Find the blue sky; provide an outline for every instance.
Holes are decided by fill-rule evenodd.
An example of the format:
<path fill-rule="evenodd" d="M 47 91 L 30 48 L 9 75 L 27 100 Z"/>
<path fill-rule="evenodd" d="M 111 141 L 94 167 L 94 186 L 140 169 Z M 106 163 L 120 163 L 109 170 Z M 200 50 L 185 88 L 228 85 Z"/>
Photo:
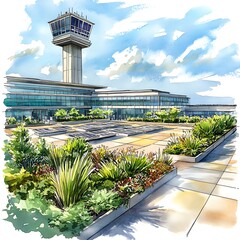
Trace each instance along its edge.
<path fill-rule="evenodd" d="M 159 0 L 53 0 L 46 1 L 42 0 L 23 0 L 19 1 L 9 0 L 9 8 L 13 13 L 13 18 L 6 28 L 11 36 L 11 40 L 7 39 L 7 43 L 10 49 L 4 49 L 7 60 L 4 65 L 5 69 L 5 75 L 11 75 L 31 77 L 62 81 L 61 65 L 61 48 L 56 46 L 51 43 L 52 38 L 48 22 L 56 17 L 60 12 L 64 12 L 71 8 L 78 12 L 88 16 L 89 20 L 95 23 L 90 39 L 92 43 L 91 47 L 83 50 L 83 79 L 84 83 L 108 86 L 111 89 L 140 89 L 149 88 L 169 91 L 173 93 L 186 94 L 191 98 L 191 103 L 234 103 L 238 94 L 236 88 L 240 74 L 240 35 L 237 30 L 239 21 L 236 2 L 222 0 L 221 4 L 213 0 L 204 1 L 172 0 L 165 1 Z"/>

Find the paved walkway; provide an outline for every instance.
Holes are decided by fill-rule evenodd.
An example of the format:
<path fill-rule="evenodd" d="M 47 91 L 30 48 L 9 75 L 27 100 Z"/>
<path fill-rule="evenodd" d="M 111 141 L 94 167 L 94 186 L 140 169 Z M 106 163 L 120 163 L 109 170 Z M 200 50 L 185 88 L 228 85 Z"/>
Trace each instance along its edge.
<path fill-rule="evenodd" d="M 239 160 L 240 153 L 236 149 L 236 145 L 239 144 L 237 133 L 235 133 L 213 151 L 202 161 L 198 163 L 187 163 L 181 162 L 175 163 L 178 169 L 178 173 L 176 177 L 153 193 L 151 196 L 144 200 L 103 229 L 95 236 L 91 238 L 97 240 L 112 239 L 120 240 L 173 239 L 199 239 L 199 237 L 206 239 L 240 239 L 240 232 L 239 221 L 237 217 L 240 182 L 238 178 Z"/>

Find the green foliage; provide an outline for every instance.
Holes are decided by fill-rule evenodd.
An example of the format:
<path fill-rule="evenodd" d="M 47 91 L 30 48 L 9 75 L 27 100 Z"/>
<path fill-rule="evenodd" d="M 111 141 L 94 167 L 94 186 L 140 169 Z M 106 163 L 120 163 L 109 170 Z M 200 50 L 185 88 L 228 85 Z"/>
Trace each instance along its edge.
<path fill-rule="evenodd" d="M 168 114 L 166 110 L 163 110 L 155 112 L 155 115 L 159 118 L 161 122 L 165 122 L 167 120 L 168 116 Z"/>
<path fill-rule="evenodd" d="M 180 110 L 174 107 L 173 107 L 169 110 L 168 114 L 168 118 L 169 118 L 171 122 L 174 122 L 177 117 L 179 116 L 180 112 Z"/>
<path fill-rule="evenodd" d="M 126 177 L 126 174 L 122 168 L 114 162 L 110 161 L 112 162 L 102 162 L 101 165 L 100 169 L 98 170 L 98 174 L 101 180 L 108 180 L 117 181 L 122 179 Z"/>
<path fill-rule="evenodd" d="M 104 118 L 104 110 L 99 108 L 94 108 L 96 109 L 92 109 L 89 111 L 89 115 L 93 117 L 94 118 Z"/>
<path fill-rule="evenodd" d="M 57 227 L 61 232 L 69 230 L 74 234 L 79 235 L 81 230 L 82 230 L 93 222 L 93 217 L 92 217 L 82 201 L 81 201 L 76 204 L 67 208 L 59 214 L 58 212 L 50 221 L 49 224 L 52 227 Z"/>
<path fill-rule="evenodd" d="M 66 118 L 68 114 L 66 110 L 64 109 L 58 109 L 55 113 L 54 115 L 56 118 L 61 120 L 62 119 Z"/>
<path fill-rule="evenodd" d="M 99 169 L 100 167 L 101 162 L 105 162 L 114 161 L 116 158 L 115 153 L 114 151 L 110 151 L 106 146 L 100 146 L 92 151 L 92 160 L 95 167 L 95 168 Z"/>
<path fill-rule="evenodd" d="M 79 115 L 79 111 L 76 109 L 75 108 L 71 108 L 68 114 L 69 116 L 74 117 L 78 117 Z"/>
<path fill-rule="evenodd" d="M 137 155 L 131 154 L 133 155 L 127 155 L 123 156 L 121 161 L 119 165 L 120 168 L 122 168 L 124 173 L 126 173 L 127 177 L 132 177 L 136 174 L 138 173 L 145 172 L 151 167 L 152 163 L 150 162 L 149 161 L 146 155 L 142 155 L 138 154 Z"/>
<path fill-rule="evenodd" d="M 143 173 L 147 171 L 151 166 L 151 162 L 145 154 L 139 153 L 134 149 L 125 149 L 127 150 L 123 150 L 118 153 L 114 152 L 112 156 L 111 157 L 112 161 L 107 161 L 103 162 L 103 160 L 100 164 L 100 167 L 98 171 L 98 174 L 101 180 L 108 180 L 117 181 L 121 180 L 125 178 L 131 177 L 138 173 L 142 172 Z"/>
<path fill-rule="evenodd" d="M 80 157 L 80 158 L 86 153 L 90 153 L 92 150 L 92 146 L 83 139 L 81 138 L 75 138 L 71 139 L 68 139 L 66 143 L 64 144 L 62 148 L 65 159 L 70 161 L 72 162 L 77 158 L 75 157 Z"/>
<path fill-rule="evenodd" d="M 145 113 L 145 116 L 148 118 L 152 118 L 154 115 L 155 114 L 151 111 L 149 111 Z"/>
<path fill-rule="evenodd" d="M 63 207 L 67 207 L 78 202 L 89 187 L 90 185 L 89 175 L 92 171 L 93 166 L 91 162 L 89 154 L 86 154 L 81 157 L 77 157 L 73 163 L 69 161 L 60 162 L 59 166 L 55 172 L 51 173 L 51 176 L 55 190 L 56 196 L 56 200 L 58 204 L 61 208 Z"/>
<path fill-rule="evenodd" d="M 16 124 L 17 122 L 16 118 L 14 117 L 9 117 L 7 118 L 6 119 L 6 124 L 8 125 L 12 124 Z"/>
<path fill-rule="evenodd" d="M 101 189 L 103 190 L 95 190 L 92 195 L 86 202 L 89 209 L 97 214 L 101 213 L 101 212 L 110 210 L 111 209 L 115 209 L 121 205 L 122 203 L 122 199 L 118 194 L 117 192 L 109 191 L 105 189 Z"/>
<path fill-rule="evenodd" d="M 92 149 L 92 146 L 83 139 L 81 138 L 75 138 L 73 139 L 68 139 L 66 143 L 60 148 L 59 148 L 55 146 L 54 145 L 50 147 L 49 152 L 49 159 L 54 169 L 57 169 L 60 165 L 66 161 L 69 161 L 72 165 L 73 163 L 77 157 L 81 158 L 84 154 L 89 153 L 91 153 Z"/>
<path fill-rule="evenodd" d="M 34 155 L 34 151 L 35 151 L 33 144 L 31 143 L 29 134 L 27 129 L 22 125 L 19 125 L 13 132 L 13 138 L 7 143 L 5 143 L 4 150 L 4 151 L 8 152 L 11 155 L 13 162 L 14 160 L 19 167 L 19 168 L 23 167 L 23 162 L 26 161 L 30 160 Z"/>
<path fill-rule="evenodd" d="M 14 192 L 19 189 L 20 189 L 20 187 L 26 183 L 26 182 L 31 181 L 34 179 L 34 176 L 30 173 L 26 171 L 26 170 L 22 168 L 19 173 L 5 173 L 4 176 L 4 180 L 7 185 L 10 192 Z"/>

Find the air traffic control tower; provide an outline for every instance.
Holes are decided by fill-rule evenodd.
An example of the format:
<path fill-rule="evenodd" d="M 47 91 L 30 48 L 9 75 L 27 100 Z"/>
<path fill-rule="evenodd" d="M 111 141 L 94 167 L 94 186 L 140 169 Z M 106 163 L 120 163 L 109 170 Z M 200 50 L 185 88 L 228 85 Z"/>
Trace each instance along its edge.
<path fill-rule="evenodd" d="M 57 45 L 62 47 L 62 53 L 63 75 L 63 81 L 69 83 L 82 84 L 82 49 L 90 46 L 91 42 L 89 39 L 91 32 L 92 28 L 94 24 L 82 16 L 75 12 L 70 12 L 70 11 L 59 15 L 57 18 L 49 22 L 53 37 L 53 44 Z"/>

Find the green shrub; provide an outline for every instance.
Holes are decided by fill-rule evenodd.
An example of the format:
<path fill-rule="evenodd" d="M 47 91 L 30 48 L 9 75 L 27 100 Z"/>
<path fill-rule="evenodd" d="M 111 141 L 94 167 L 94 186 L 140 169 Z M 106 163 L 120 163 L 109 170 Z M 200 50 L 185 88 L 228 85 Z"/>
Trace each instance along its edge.
<path fill-rule="evenodd" d="M 59 213 L 60 212 L 56 212 L 56 215 L 51 218 L 48 224 L 52 227 L 56 227 L 62 232 L 66 231 L 70 231 L 75 235 L 79 235 L 81 230 L 82 230 L 93 222 L 93 218 L 85 206 L 84 202 L 81 201 L 76 204 L 68 207 L 63 211 Z"/>
<path fill-rule="evenodd" d="M 33 158 L 34 158 L 35 152 L 35 148 L 31 141 L 28 131 L 23 125 L 19 125 L 13 132 L 13 136 L 11 140 L 9 142 L 5 143 L 4 150 L 10 154 L 13 161 L 15 161 L 19 168 L 20 168 L 24 167 L 25 163 L 29 161 Z"/>
<path fill-rule="evenodd" d="M 122 203 L 122 199 L 118 194 L 117 192 L 114 192 L 110 190 L 103 189 L 101 190 L 95 190 L 91 196 L 91 197 L 87 199 L 86 203 L 89 209 L 97 214 L 101 213 L 102 212 L 107 211 L 111 209 L 115 209 L 119 207 Z"/>
<path fill-rule="evenodd" d="M 16 124 L 17 122 L 16 118 L 14 117 L 9 117 L 7 118 L 6 119 L 6 124 L 8 125 L 12 124 Z"/>
<path fill-rule="evenodd" d="M 122 179 L 126 177 L 126 174 L 121 167 L 114 162 L 110 161 L 112 162 L 103 162 L 100 164 L 101 166 L 97 173 L 100 178 L 99 180 L 108 180 L 117 181 Z"/>
<path fill-rule="evenodd" d="M 58 168 L 51 174 L 51 176 L 55 190 L 56 196 L 56 201 L 60 207 L 68 207 L 73 204 L 77 203 L 88 189 L 90 185 L 89 175 L 92 171 L 93 165 L 90 158 L 89 154 L 86 154 L 81 157 L 76 158 L 73 163 L 70 161 L 61 161 L 60 159 L 60 164 Z"/>
<path fill-rule="evenodd" d="M 122 156 L 122 158 L 119 164 L 119 166 L 123 171 L 126 175 L 128 177 L 133 177 L 135 174 L 143 172 L 141 173 L 143 173 L 147 171 L 151 166 L 152 164 L 148 159 L 146 155 L 142 155 L 138 154 L 137 155 L 131 154 L 129 155 Z"/>

